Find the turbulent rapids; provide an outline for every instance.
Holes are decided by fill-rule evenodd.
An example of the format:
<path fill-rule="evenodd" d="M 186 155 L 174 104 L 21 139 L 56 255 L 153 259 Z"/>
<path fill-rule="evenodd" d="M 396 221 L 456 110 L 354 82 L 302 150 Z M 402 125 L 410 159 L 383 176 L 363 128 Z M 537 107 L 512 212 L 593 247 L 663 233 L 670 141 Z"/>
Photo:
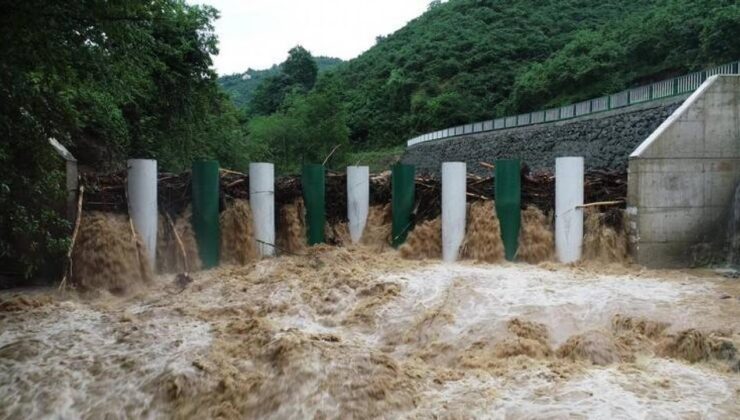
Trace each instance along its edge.
<path fill-rule="evenodd" d="M 125 216 L 92 211 L 83 218 L 72 267 L 74 291 L 35 290 L 0 293 L 0 418 L 80 417 L 91 418 L 227 418 L 534 417 L 683 417 L 734 418 L 740 417 L 740 283 L 704 271 L 645 271 L 627 262 L 625 232 L 606 223 L 604 214 L 589 212 L 586 224 L 584 262 L 572 266 L 553 263 L 552 218 L 532 206 L 523 211 L 517 264 L 505 262 L 499 224 L 492 201 L 477 201 L 468 207 L 469 224 L 458 264 L 441 264 L 440 218 L 419 222 L 398 252 L 388 246 L 390 213 L 388 205 L 371 207 L 362 245 L 350 246 L 346 222 L 327 227 L 327 240 L 335 245 L 306 246 L 301 199 L 280 208 L 278 246 L 284 256 L 262 260 L 258 258 L 248 202 L 235 199 L 221 214 L 221 268 L 201 272 L 188 208 L 176 220 L 160 219 L 158 275 L 152 273 L 140 240 Z"/>
<path fill-rule="evenodd" d="M 0 417 L 245 417 L 291 418 L 404 417 L 556 417 L 569 415 L 601 417 L 639 417 L 644 416 L 738 418 L 740 382 L 737 348 L 740 343 L 740 288 L 736 282 L 700 272 L 654 272 L 616 266 L 559 266 L 548 261 L 539 265 L 465 262 L 457 264 L 402 259 L 395 251 L 365 247 L 319 247 L 306 248 L 305 253 L 194 273 L 192 285 L 180 289 L 169 275 L 160 275 L 123 297 L 104 293 L 94 297 L 56 294 L 42 291 L 0 295 Z"/>

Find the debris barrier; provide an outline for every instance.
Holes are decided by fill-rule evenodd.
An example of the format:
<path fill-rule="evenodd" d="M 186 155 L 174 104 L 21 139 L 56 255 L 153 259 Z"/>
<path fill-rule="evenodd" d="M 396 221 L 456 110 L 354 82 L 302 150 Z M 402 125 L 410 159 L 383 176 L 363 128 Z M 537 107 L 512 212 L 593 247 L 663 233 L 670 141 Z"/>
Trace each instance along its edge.
<path fill-rule="evenodd" d="M 515 159 L 508 159 L 495 161 L 495 201 L 496 211 L 500 222 L 502 239 L 504 246 L 506 260 L 510 261 L 514 261 L 517 252 L 518 244 L 518 239 L 521 222 L 521 186 L 520 161 Z"/>
<path fill-rule="evenodd" d="M 396 248 L 403 243 L 412 227 L 412 214 L 415 198 L 415 167 L 412 165 L 398 164 L 393 165 L 391 177 L 392 191 L 392 245 Z"/>
<path fill-rule="evenodd" d="M 325 169 L 323 165 L 317 164 L 309 164 L 303 166 L 302 173 L 302 189 L 305 206 L 306 217 L 307 239 L 309 245 L 313 245 L 325 242 L 325 224 L 326 220 L 325 207 Z"/>
<path fill-rule="evenodd" d="M 350 167 L 341 172 L 327 171 L 322 165 L 308 165 L 302 176 L 286 176 L 275 179 L 272 164 L 252 164 L 250 175 L 230 170 L 220 170 L 216 161 L 200 161 L 193 164 L 193 171 L 180 174 L 159 173 L 156 188 L 160 213 L 156 245 L 157 268 L 160 273 L 189 271 L 212 267 L 222 262 L 244 264 L 261 255 L 280 253 L 304 254 L 308 244 L 326 243 L 339 246 L 355 242 L 383 249 L 390 243 L 408 258 L 443 258 L 449 262 L 461 257 L 491 262 L 504 258 L 504 249 L 509 260 L 536 263 L 553 259 L 555 254 L 555 229 L 556 179 L 553 173 L 531 173 L 516 161 L 497 161 L 496 179 L 466 174 L 463 163 L 445 162 L 442 179 L 415 176 L 413 165 L 396 165 L 389 171 L 370 176 L 367 167 Z M 620 205 L 594 217 L 583 223 L 582 255 L 584 260 L 626 260 L 626 238 Z M 82 212 L 102 211 L 120 215 L 133 214 L 127 203 L 127 174 L 123 171 L 106 175 L 82 173 L 86 193 Z M 626 191 L 626 173 L 590 171 L 583 178 L 582 193 L 587 202 L 622 202 Z M 455 240 L 448 219 L 453 212 L 449 206 L 464 210 L 454 218 L 464 233 L 463 239 Z M 261 196 L 269 197 L 271 192 L 273 199 L 264 216 L 257 216 Z M 224 252 L 224 244 L 241 244 L 232 254 Z M 451 180 L 448 169 L 458 166 L 456 183 Z M 258 233 L 259 228 L 271 228 L 274 238 Z"/>
<path fill-rule="evenodd" d="M 193 223 L 201 261 L 205 269 L 216 267 L 219 263 L 220 234 L 219 219 L 219 162 L 214 160 L 202 160 L 193 162 L 192 169 L 192 195 Z"/>
<path fill-rule="evenodd" d="M 583 242 L 583 209 L 584 189 L 584 157 L 562 157 L 556 159 L 556 189 L 555 228 L 556 250 L 559 261 L 563 263 L 577 262 L 581 258 Z"/>
<path fill-rule="evenodd" d="M 255 241 L 255 236 L 252 210 L 248 201 L 242 199 L 238 199 L 226 205 L 220 216 L 221 239 L 220 260 L 222 264 L 228 264 L 245 265 L 259 259 L 260 255 L 257 241 Z"/>
<path fill-rule="evenodd" d="M 151 269 L 156 268 L 156 256 L 158 221 L 157 190 L 157 161 L 149 159 L 130 159 L 127 163 L 127 192 L 129 213 L 137 233 L 145 247 Z"/>
<path fill-rule="evenodd" d="M 443 260 L 447 262 L 453 262 L 457 260 L 459 253 L 460 247 L 465 236 L 466 226 L 466 164 L 463 162 L 446 162 L 442 164 L 442 248 Z"/>
<path fill-rule="evenodd" d="M 249 198 L 254 224 L 254 234 L 259 252 L 261 256 L 272 256 L 276 253 L 274 246 L 276 237 L 275 234 L 275 199 L 274 166 L 272 163 L 250 163 L 249 168 Z"/>
<path fill-rule="evenodd" d="M 360 242 L 367 222 L 369 207 L 369 166 L 347 166 L 347 214 L 349 222 L 348 225 L 352 243 L 356 244 Z"/>

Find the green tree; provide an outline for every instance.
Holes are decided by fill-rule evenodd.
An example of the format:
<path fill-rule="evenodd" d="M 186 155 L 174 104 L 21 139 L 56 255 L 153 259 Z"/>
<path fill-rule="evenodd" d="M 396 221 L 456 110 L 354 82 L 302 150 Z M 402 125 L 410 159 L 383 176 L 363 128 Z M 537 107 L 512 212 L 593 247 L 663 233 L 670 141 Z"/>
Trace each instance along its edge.
<path fill-rule="evenodd" d="M 429 2 L 427 10 L 431 10 L 441 6 L 442 2 L 441 0 L 433 0 Z"/>
<path fill-rule="evenodd" d="M 283 102 L 287 94 L 292 88 L 291 78 L 280 72 L 279 74 L 266 78 L 257 88 L 250 103 L 249 110 L 250 115 L 260 116 L 269 115 L 277 111 Z"/>
<path fill-rule="evenodd" d="M 317 78 L 318 66 L 311 54 L 301 46 L 290 49 L 288 59 L 280 65 L 280 73 L 267 78 L 258 86 L 250 103 L 249 114 L 253 116 L 262 116 L 269 115 L 277 111 L 284 102 L 287 96 L 293 92 L 308 92 L 314 85 Z"/>
<path fill-rule="evenodd" d="M 282 71 L 291 81 L 291 83 L 300 85 L 307 91 L 311 89 L 315 84 L 318 72 L 318 67 L 310 52 L 299 45 L 291 49 L 287 60 L 282 65 Z"/>
<path fill-rule="evenodd" d="M 296 173 L 304 163 L 320 163 L 328 156 L 332 149 L 337 148 L 327 165 L 338 167 L 345 163 L 345 157 L 348 150 L 348 142 L 349 130 L 346 123 L 346 118 L 337 89 L 330 79 L 326 79 L 307 94 L 295 92 L 287 97 L 282 110 L 271 115 L 253 118 L 249 124 L 249 144 L 255 155 L 261 158 L 274 160 L 278 166 L 279 171 L 286 173 Z"/>
<path fill-rule="evenodd" d="M 99 171 L 121 169 L 127 157 L 150 157 L 159 159 L 162 170 L 179 170 L 188 167 L 193 156 L 212 156 L 235 166 L 245 159 L 246 144 L 238 112 L 218 88 L 210 57 L 218 51 L 212 23 L 219 14 L 211 7 L 189 5 L 182 0 L 74 0 L 63 2 L 29 1 L 0 3 L 0 107 L 0 262 L 5 271 L 33 276 L 43 265 L 61 267 L 58 263 L 66 247 L 69 224 L 61 218 L 64 205 L 63 164 L 49 145 L 48 138 L 53 137 L 68 147 L 86 170 Z"/>
<path fill-rule="evenodd" d="M 227 92 L 234 102 L 239 108 L 248 108 L 258 87 L 268 78 L 280 74 L 281 72 L 279 65 L 274 65 L 268 69 L 258 70 L 248 69 L 246 72 L 220 76 L 218 80 L 219 85 Z M 329 57 L 320 56 L 314 58 L 317 65 L 319 74 L 333 69 L 344 62 L 341 59 Z"/>

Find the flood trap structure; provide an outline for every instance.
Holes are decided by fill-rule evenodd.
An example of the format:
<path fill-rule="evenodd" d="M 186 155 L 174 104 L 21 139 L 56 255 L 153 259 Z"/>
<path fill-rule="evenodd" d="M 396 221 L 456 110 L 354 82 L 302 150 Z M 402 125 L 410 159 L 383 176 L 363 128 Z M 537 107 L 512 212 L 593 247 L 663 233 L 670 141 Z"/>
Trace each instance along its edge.
<path fill-rule="evenodd" d="M 735 189 L 740 181 L 740 76 L 723 76 L 711 76 L 629 156 L 628 208 L 631 250 L 637 262 L 650 267 L 680 267 L 690 265 L 702 265 L 726 259 L 728 238 L 726 233 Z"/>

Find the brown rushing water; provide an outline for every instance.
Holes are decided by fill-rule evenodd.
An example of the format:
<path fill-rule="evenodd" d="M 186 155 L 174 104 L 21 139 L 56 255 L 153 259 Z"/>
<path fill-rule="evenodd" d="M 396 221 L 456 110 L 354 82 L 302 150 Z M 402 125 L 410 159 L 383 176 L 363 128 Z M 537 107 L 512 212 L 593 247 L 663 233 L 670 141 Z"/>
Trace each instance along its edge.
<path fill-rule="evenodd" d="M 181 292 L 172 285 L 172 276 L 158 276 L 152 284 L 127 297 L 101 296 L 83 298 L 46 293 L 0 293 L 0 418 L 86 417 L 97 418 L 228 417 L 307 418 L 387 417 L 522 418 L 584 417 L 599 418 L 737 418 L 740 414 L 740 378 L 731 349 L 740 344 L 740 283 L 705 272 L 648 271 L 619 267 L 565 267 L 554 264 L 442 264 L 437 262 L 401 260 L 394 251 L 379 253 L 363 248 L 313 247 L 307 256 L 281 257 L 242 267 L 227 267 L 195 274 L 193 283 Z"/>

